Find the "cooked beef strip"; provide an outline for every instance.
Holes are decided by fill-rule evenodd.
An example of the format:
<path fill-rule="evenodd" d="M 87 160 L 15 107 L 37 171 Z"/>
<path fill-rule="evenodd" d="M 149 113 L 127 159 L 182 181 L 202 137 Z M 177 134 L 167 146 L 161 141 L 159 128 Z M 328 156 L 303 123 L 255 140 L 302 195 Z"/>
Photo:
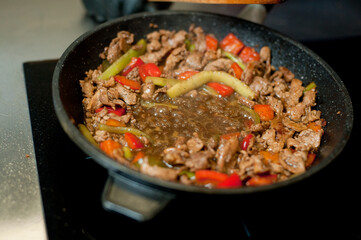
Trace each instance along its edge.
<path fill-rule="evenodd" d="M 236 137 L 232 137 L 228 140 L 226 140 L 222 139 L 216 153 L 217 165 L 217 170 L 223 172 L 225 171 L 225 166 L 228 161 L 229 163 L 233 156 L 239 148 L 239 142 L 237 138 Z"/>
<path fill-rule="evenodd" d="M 179 171 L 171 168 L 166 168 L 155 165 L 150 165 L 149 162 L 147 155 L 140 166 L 140 171 L 145 174 L 155 177 L 165 180 L 173 180 L 173 181 L 177 179 Z"/>
<path fill-rule="evenodd" d="M 149 100 L 147 99 L 152 99 L 155 89 L 155 86 L 152 80 L 147 80 L 142 86 L 142 92 L 141 97 L 144 99 Z"/>
<path fill-rule="evenodd" d="M 126 31 L 122 31 L 117 34 L 117 37 L 112 40 L 109 46 L 106 50 L 106 59 L 110 62 L 108 63 L 112 63 L 116 60 L 124 53 L 128 50 L 129 50 L 134 40 L 134 34 L 132 34 Z"/>
<path fill-rule="evenodd" d="M 231 67 L 231 66 L 233 62 L 232 60 L 224 58 L 220 58 L 216 60 L 209 63 L 205 66 L 203 70 L 208 71 L 223 71 L 228 72 Z"/>
<path fill-rule="evenodd" d="M 290 149 L 286 148 L 287 149 L 283 149 L 280 153 L 280 162 L 283 167 L 289 171 L 295 174 L 301 173 L 305 171 L 306 170 L 305 163 L 306 159 L 307 161 L 307 153 L 303 151 L 297 151 L 293 153 Z"/>

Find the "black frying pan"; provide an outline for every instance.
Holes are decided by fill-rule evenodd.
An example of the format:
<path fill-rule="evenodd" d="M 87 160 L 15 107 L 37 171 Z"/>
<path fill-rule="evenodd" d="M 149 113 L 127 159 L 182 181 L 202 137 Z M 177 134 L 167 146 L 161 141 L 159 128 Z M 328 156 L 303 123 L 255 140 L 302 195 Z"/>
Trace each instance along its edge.
<path fill-rule="evenodd" d="M 172 199 L 180 194 L 223 195 L 242 195 L 274 190 L 304 180 L 324 168 L 335 159 L 344 147 L 350 135 L 353 122 L 353 111 L 351 101 L 347 91 L 343 83 L 333 70 L 317 55 L 301 44 L 281 34 L 266 27 L 236 18 L 208 13 L 163 11 L 152 13 L 142 13 L 124 17 L 106 23 L 83 35 L 70 45 L 61 57 L 56 66 L 53 78 L 53 99 L 56 113 L 63 128 L 70 138 L 86 153 L 101 165 L 109 170 L 109 179 L 103 192 L 103 204 L 105 208 L 122 213 L 138 220 L 150 219 Z M 116 35 L 118 31 L 125 30 L 135 34 L 136 39 L 143 38 L 148 33 L 155 30 L 149 27 L 149 23 L 154 23 L 164 29 L 175 30 L 188 29 L 192 23 L 203 28 L 206 33 L 212 33 L 220 40 L 230 32 L 238 36 L 247 45 L 253 46 L 257 49 L 265 45 L 270 46 L 272 53 L 272 63 L 275 67 L 286 66 L 300 79 L 306 84 L 313 81 L 318 85 L 318 109 L 322 111 L 322 117 L 327 120 L 327 125 L 316 162 L 310 169 L 301 175 L 292 178 L 286 181 L 266 186 L 256 187 L 247 187 L 236 189 L 210 189 L 193 186 L 188 186 L 177 183 L 162 180 L 145 175 L 121 165 L 108 157 L 101 151 L 90 144 L 81 134 L 76 125 L 83 122 L 82 95 L 78 80 L 85 78 L 84 72 L 97 67 L 101 62 L 98 56 Z"/>

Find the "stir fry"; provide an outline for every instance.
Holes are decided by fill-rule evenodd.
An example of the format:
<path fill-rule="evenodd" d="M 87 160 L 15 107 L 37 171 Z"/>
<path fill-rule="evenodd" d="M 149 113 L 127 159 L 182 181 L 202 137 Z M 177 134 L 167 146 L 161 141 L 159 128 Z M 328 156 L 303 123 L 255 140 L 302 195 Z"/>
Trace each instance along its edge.
<path fill-rule="evenodd" d="M 311 81 L 305 86 L 290 70 L 283 66 L 276 69 L 271 63 L 271 49 L 265 45 L 258 50 L 254 47 L 246 45 L 240 37 L 232 33 L 218 39 L 211 33 L 205 33 L 201 27 L 191 25 L 188 31 L 183 30 L 177 31 L 160 29 L 152 32 L 136 42 L 132 33 L 121 30 L 99 56 L 102 62 L 97 68 L 86 71 L 85 78 L 79 81 L 83 92 L 84 124 L 79 124 L 79 129 L 87 139 L 115 161 L 148 175 L 169 181 L 211 188 L 235 188 L 266 185 L 286 180 L 295 175 L 305 172 L 315 161 L 326 123 L 321 117 L 321 112 L 315 109 L 316 103 L 317 85 Z"/>

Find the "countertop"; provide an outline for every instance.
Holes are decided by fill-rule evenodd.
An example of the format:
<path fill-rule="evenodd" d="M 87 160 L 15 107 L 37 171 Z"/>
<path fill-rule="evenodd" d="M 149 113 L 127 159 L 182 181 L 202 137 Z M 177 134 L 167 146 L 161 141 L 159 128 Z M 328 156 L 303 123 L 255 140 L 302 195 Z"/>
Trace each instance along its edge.
<path fill-rule="evenodd" d="M 0 137 L 0 239 L 34 239 L 38 240 L 47 239 L 37 172 L 28 106 L 22 64 L 27 61 L 59 58 L 62 53 L 76 38 L 94 26 L 93 21 L 86 17 L 86 13 L 81 1 L 64 0 L 60 1 L 52 0 L 34 0 L 30 1 L 22 0 L 2 0 L 0 10 L 0 71 L 1 75 L 0 82 Z"/>

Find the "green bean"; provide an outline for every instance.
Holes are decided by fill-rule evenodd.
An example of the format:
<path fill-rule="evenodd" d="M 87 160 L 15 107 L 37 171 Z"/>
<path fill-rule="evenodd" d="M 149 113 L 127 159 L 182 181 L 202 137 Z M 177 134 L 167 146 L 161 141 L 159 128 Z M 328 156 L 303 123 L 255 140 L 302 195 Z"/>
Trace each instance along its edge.
<path fill-rule="evenodd" d="M 151 137 L 147 134 L 137 129 L 129 127 L 119 127 L 109 126 L 105 124 L 101 124 L 101 122 L 98 126 L 98 129 L 113 133 L 123 134 L 128 132 L 133 134 L 137 136 L 142 136 L 146 137 L 153 145 L 153 141 Z"/>
<path fill-rule="evenodd" d="M 146 82 L 148 79 L 152 81 L 154 85 L 160 86 L 164 87 L 163 86 L 169 85 L 172 86 L 180 82 L 180 80 L 167 78 L 157 77 L 147 76 L 146 78 Z"/>
<path fill-rule="evenodd" d="M 78 127 L 80 131 L 87 140 L 93 144 L 93 145 L 98 146 L 97 142 L 94 139 L 87 127 L 83 124 L 78 124 Z"/>
<path fill-rule="evenodd" d="M 130 160 L 134 157 L 133 156 L 132 152 L 130 148 L 126 146 L 122 146 L 124 147 L 122 149 L 124 153 L 124 157 L 128 160 Z"/>
<path fill-rule="evenodd" d="M 310 83 L 305 87 L 304 92 L 310 91 L 311 90 L 317 87 L 317 85 L 313 82 Z"/>
<path fill-rule="evenodd" d="M 225 72 L 219 71 L 204 71 L 199 73 L 192 76 L 186 80 L 178 83 L 167 90 L 167 95 L 171 98 L 173 98 L 181 95 L 199 87 L 209 82 L 217 82 L 222 83 L 231 87 L 239 94 L 250 99 L 253 99 L 255 95 L 252 89 L 247 85 L 243 82 L 236 78 Z"/>
<path fill-rule="evenodd" d="M 141 104 L 141 106 L 148 108 L 160 106 L 166 107 L 174 109 L 178 109 L 178 106 L 170 104 L 164 103 L 148 102 L 147 100 L 146 102 L 142 101 Z"/>
<path fill-rule="evenodd" d="M 242 69 L 243 70 L 245 70 L 246 66 L 245 65 L 239 58 L 228 52 L 224 51 L 222 51 L 223 56 L 224 55 L 228 58 L 232 60 L 232 61 L 237 63 Z"/>
<path fill-rule="evenodd" d="M 254 122 L 254 124 L 256 124 L 260 123 L 260 117 L 257 112 L 256 112 L 252 109 L 242 105 L 241 108 L 246 111 L 253 120 Z"/>

